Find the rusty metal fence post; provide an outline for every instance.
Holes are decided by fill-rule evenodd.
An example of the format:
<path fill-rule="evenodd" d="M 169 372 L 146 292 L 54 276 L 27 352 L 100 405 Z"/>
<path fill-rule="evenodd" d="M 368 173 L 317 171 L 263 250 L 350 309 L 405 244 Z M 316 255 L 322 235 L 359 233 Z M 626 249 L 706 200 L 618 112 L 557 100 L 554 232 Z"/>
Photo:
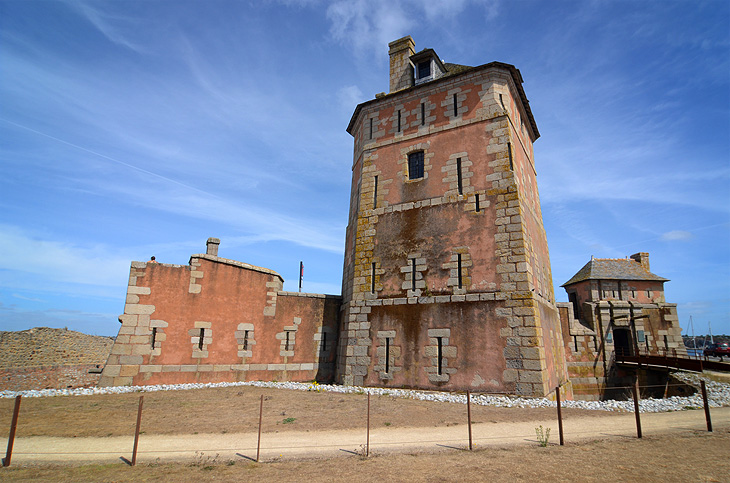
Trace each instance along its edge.
<path fill-rule="evenodd" d="M 368 391 L 367 396 L 367 421 L 366 444 L 366 452 L 365 456 L 369 458 L 370 436 L 370 394 Z"/>
<path fill-rule="evenodd" d="M 18 395 L 15 399 L 15 403 L 14 408 L 8 440 L 8 443 L 5 457 L 3 460 L 3 466 L 6 467 L 10 466 L 14 442 L 19 414 L 19 410 L 22 396 Z"/>
<path fill-rule="evenodd" d="M 564 439 L 563 426 L 561 408 L 560 389 L 560 385 L 554 390 L 556 391 L 557 413 L 558 418 L 559 436 L 559 441 L 561 446 L 564 445 Z"/>
<path fill-rule="evenodd" d="M 469 450 L 472 451 L 473 449 L 472 434 L 472 430 L 471 407 L 470 401 L 471 397 L 470 392 L 471 391 L 467 390 L 467 408 L 468 426 L 469 446 Z"/>
<path fill-rule="evenodd" d="M 637 433 L 637 438 L 642 438 L 641 422 L 640 418 L 639 407 L 638 384 L 638 380 L 632 387 L 632 392 L 634 404 L 634 409 L 636 421 Z"/>
<path fill-rule="evenodd" d="M 702 379 L 701 384 L 701 390 L 703 401 L 705 415 L 706 419 L 708 433 L 713 431 L 707 395 L 706 386 L 705 382 Z"/>
<path fill-rule="evenodd" d="M 136 466 L 136 461 L 138 446 L 139 437 L 141 424 L 141 418 L 143 406 L 143 400 L 144 396 L 140 396 L 138 410 L 136 425 L 134 442 L 132 458 L 131 462 L 131 466 Z"/>
<path fill-rule="evenodd" d="M 260 410 L 259 419 L 258 432 L 257 447 L 257 451 L 256 462 L 259 462 L 260 456 L 260 445 L 261 439 L 262 421 L 263 407 L 264 395 L 262 394 L 260 398 Z"/>

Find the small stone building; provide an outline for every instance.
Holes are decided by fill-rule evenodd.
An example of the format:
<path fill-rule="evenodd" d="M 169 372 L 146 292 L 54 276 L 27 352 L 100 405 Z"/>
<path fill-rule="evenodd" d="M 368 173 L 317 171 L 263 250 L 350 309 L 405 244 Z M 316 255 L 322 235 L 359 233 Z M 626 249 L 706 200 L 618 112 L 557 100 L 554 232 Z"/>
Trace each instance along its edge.
<path fill-rule="evenodd" d="M 217 256 L 219 240 L 211 237 L 207 244 L 207 254 L 191 255 L 189 265 L 176 265 L 151 262 L 132 262 L 124 314 L 119 319 L 122 324 L 99 383 L 103 386 L 245 381 L 250 380 L 308 381 L 331 381 L 334 373 L 338 317 L 341 300 L 339 296 L 282 292 L 283 280 L 277 272 Z"/>
<path fill-rule="evenodd" d="M 666 303 L 664 295 L 664 284 L 668 280 L 650 272 L 649 254 L 642 251 L 624 259 L 603 259 L 593 258 L 563 286 L 568 294 L 569 303 L 557 303 L 559 307 L 569 374 L 576 397 L 583 399 L 593 399 L 605 396 L 610 387 L 631 383 L 633 375 L 622 373 L 614 364 L 616 353 L 629 355 L 644 354 L 687 356 L 677 316 L 676 304 Z"/>

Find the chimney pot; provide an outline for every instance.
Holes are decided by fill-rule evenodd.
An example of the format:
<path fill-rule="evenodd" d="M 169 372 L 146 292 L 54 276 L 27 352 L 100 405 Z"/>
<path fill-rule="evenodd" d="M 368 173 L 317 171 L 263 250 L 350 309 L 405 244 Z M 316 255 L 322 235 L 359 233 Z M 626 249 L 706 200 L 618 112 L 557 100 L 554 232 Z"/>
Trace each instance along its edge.
<path fill-rule="evenodd" d="M 630 256 L 630 258 L 636 261 L 641 264 L 641 265 L 646 271 L 650 271 L 649 257 L 649 253 L 647 252 L 640 252 Z"/>
<path fill-rule="evenodd" d="M 220 239 L 211 237 L 207 241 L 206 246 L 207 244 L 207 249 L 206 254 L 214 256 L 218 256 L 218 250 L 220 243 Z"/>
<path fill-rule="evenodd" d="M 415 52 L 415 43 L 410 35 L 389 43 L 390 73 L 390 87 L 389 92 L 392 93 L 412 86 L 414 81 L 413 74 L 413 68 L 410 62 L 410 58 Z"/>

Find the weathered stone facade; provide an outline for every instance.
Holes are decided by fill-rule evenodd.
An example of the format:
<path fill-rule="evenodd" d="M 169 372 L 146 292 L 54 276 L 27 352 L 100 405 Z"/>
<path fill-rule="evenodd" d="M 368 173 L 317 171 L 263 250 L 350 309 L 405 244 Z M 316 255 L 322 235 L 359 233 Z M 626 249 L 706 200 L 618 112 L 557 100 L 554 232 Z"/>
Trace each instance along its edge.
<path fill-rule="evenodd" d="M 665 303 L 663 283 L 668 281 L 649 272 L 649 254 L 641 252 L 625 259 L 593 259 L 570 280 L 563 285 L 568 293 L 570 302 L 558 304 L 561 320 L 570 377 L 576 397 L 583 399 L 598 399 L 611 395 L 611 387 L 632 384 L 635 375 L 621 370 L 614 365 L 616 351 L 628 354 L 651 354 L 686 357 L 687 353 L 683 343 L 675 304 Z"/>
<path fill-rule="evenodd" d="M 410 36 L 391 43 L 391 92 L 358 106 L 347 129 L 355 141 L 350 217 L 347 230 L 343 282 L 343 308 L 337 369 L 339 381 L 346 384 L 477 390 L 542 396 L 561 384 L 570 396 L 560 324 L 551 283 L 550 263 L 538 196 L 532 143 L 539 135 L 526 98 L 519 71 L 511 65 L 494 62 L 474 68 L 442 63 L 431 49 L 415 55 Z M 387 340 L 393 353 L 386 355 L 383 340 Z M 391 361 L 392 372 L 384 371 L 385 361 Z"/>
<path fill-rule="evenodd" d="M 56 329 L 44 327 L 15 332 L 0 332 L 0 390 L 59 389 L 94 386 L 98 383 L 102 367 L 107 359 L 114 342 L 113 338 L 89 335 L 64 329 Z"/>
<path fill-rule="evenodd" d="M 258 380 L 329 381 L 333 378 L 335 355 L 332 345 L 336 339 L 338 314 L 341 300 L 339 296 L 282 292 L 283 279 L 274 271 L 223 258 L 217 256 L 219 240 L 209 239 L 208 253 L 192 256 L 188 266 L 134 261 L 131 266 L 125 313 L 120 317 L 121 327 L 102 375 L 100 385 L 131 385 Z"/>
<path fill-rule="evenodd" d="M 558 386 L 565 397 L 598 398 L 616 377 L 612 358 L 616 350 L 683 353 L 675 305 L 664 302 L 663 279 L 649 273 L 648 254 L 641 253 L 620 263 L 592 261 L 566 284 L 571 303 L 555 304 L 550 263 L 537 186 L 533 143 L 540 136 L 522 85 L 521 73 L 512 65 L 495 62 L 475 67 L 443 63 L 430 48 L 415 54 L 415 42 L 409 36 L 390 43 L 390 92 L 358 105 L 347 129 L 354 139 L 350 209 L 346 237 L 341 297 L 282 292 L 283 279 L 274 271 L 218 257 L 218 239 L 209 239 L 207 254 L 193 255 L 188 266 L 132 262 L 123 323 L 100 382 L 106 385 L 255 380 L 336 381 L 344 384 L 507 393 L 536 396 L 549 395 Z"/>

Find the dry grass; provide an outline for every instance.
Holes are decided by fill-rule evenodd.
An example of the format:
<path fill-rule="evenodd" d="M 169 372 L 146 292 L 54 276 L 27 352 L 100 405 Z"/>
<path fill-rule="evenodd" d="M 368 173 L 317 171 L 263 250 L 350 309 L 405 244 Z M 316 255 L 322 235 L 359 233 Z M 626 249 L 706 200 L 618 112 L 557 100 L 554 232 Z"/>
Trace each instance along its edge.
<path fill-rule="evenodd" d="M 603 440 L 561 447 L 515 446 L 470 452 L 464 451 L 411 455 L 405 454 L 366 458 L 351 456 L 329 459 L 286 461 L 260 464 L 241 461 L 233 462 L 214 462 L 203 459 L 191 464 L 140 465 L 132 468 L 122 464 L 72 467 L 12 468 L 0 469 L 0 479 L 7 481 L 51 481 L 63 483 L 92 481 L 139 482 L 170 481 L 180 482 L 217 481 L 262 481 L 279 482 L 302 481 L 360 481 L 364 482 L 401 481 L 550 481 L 583 482 L 624 481 L 651 482 L 722 482 L 730 480 L 730 464 L 726 452 L 730 445 L 730 432 L 724 430 L 716 433 L 696 432 L 646 437 L 640 440 L 634 438 Z"/>
<path fill-rule="evenodd" d="M 322 431 L 361 428 L 365 425 L 367 397 L 361 394 L 341 394 L 269 389 L 252 387 L 234 387 L 145 393 L 142 422 L 142 430 L 146 434 L 244 433 L 257 431 L 260 397 L 264 394 L 264 431 Z M 94 436 L 121 436 L 134 434 L 139 394 L 115 395 L 74 396 L 43 398 L 27 398 L 22 400 L 17 437 L 39 436 L 79 437 Z M 371 427 L 409 427 L 466 425 L 466 405 L 401 399 L 385 396 L 371 398 Z M 556 418 L 554 409 L 514 409 L 487 407 L 472 405 L 473 422 L 512 422 Z M 14 400 L 3 398 L 0 402 L 0 429 L 9 427 Z M 595 411 L 563 409 L 565 419 L 582 415 L 595 415 Z M 608 418 L 615 413 L 605 413 Z"/>

